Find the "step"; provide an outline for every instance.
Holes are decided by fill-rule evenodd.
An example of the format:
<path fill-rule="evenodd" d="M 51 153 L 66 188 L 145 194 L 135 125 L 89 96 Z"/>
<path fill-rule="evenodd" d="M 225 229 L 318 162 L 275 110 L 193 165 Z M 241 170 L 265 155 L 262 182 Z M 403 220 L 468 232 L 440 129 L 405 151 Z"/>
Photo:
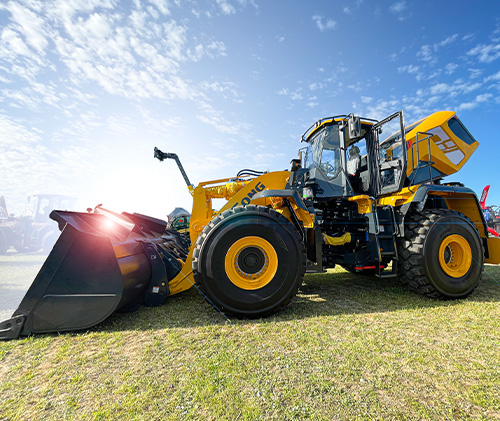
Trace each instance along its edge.
<path fill-rule="evenodd" d="M 393 256 L 397 253 L 394 251 L 383 251 L 379 254 L 382 256 Z"/>
<path fill-rule="evenodd" d="M 393 239 L 394 237 L 393 235 L 385 234 L 380 234 L 376 236 L 380 239 Z"/>
<path fill-rule="evenodd" d="M 397 276 L 397 274 L 395 273 L 390 272 L 388 273 L 375 274 L 375 276 L 381 279 L 392 278 L 398 277 Z"/>

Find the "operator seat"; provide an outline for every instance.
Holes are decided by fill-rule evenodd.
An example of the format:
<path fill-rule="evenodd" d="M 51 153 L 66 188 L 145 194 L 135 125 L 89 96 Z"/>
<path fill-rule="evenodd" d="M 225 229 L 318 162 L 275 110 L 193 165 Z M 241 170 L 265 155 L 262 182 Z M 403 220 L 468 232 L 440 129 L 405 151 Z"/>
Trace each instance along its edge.
<path fill-rule="evenodd" d="M 347 163 L 347 171 L 349 178 L 349 180 L 354 190 L 359 192 L 359 183 L 360 179 L 359 174 L 359 169 L 361 160 L 360 151 L 357 146 L 352 146 L 349 152 L 349 159 Z"/>

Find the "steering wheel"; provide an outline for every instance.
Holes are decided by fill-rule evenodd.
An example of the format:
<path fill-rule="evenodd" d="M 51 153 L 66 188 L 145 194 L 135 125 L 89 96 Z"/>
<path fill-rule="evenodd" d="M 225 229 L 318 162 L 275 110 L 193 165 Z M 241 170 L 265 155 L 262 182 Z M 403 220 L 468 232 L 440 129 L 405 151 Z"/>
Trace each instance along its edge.
<path fill-rule="evenodd" d="M 330 163 L 326 162 L 320 164 L 320 168 L 328 175 L 330 174 L 334 174 L 335 173 L 335 169 Z"/>

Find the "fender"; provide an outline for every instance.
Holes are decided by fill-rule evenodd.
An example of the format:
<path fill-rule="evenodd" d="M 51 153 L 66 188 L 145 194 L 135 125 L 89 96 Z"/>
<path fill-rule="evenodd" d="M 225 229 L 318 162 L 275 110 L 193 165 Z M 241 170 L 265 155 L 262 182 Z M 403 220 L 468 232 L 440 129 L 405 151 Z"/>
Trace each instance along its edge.
<path fill-rule="evenodd" d="M 255 195 L 254 199 L 275 197 L 286 198 L 293 201 L 300 208 L 307 212 L 308 210 L 304 204 L 301 198 L 296 190 L 288 189 L 282 190 L 268 190 L 262 191 L 256 195 Z"/>
<path fill-rule="evenodd" d="M 447 209 L 454 210 L 463 214 L 472 221 L 479 233 L 484 245 L 486 261 L 491 264 L 489 248 L 493 248 L 495 244 L 495 249 L 500 247 L 496 247 L 497 243 L 491 241 L 486 221 L 483 214 L 478 197 L 472 189 L 459 185 L 421 185 L 414 187 L 418 189 L 409 201 L 402 205 L 399 211 L 403 219 L 408 211 L 411 204 L 416 204 L 417 211 L 422 211 L 430 195 L 442 198 L 445 204 Z M 400 229 L 404 232 L 404 223 L 401 223 Z M 494 254 L 500 256 L 500 252 L 495 251 Z"/>
<path fill-rule="evenodd" d="M 297 219 L 301 221 L 305 228 L 314 228 L 314 216 L 309 212 L 302 199 L 296 190 L 288 189 L 269 189 L 261 192 L 254 196 L 252 202 L 255 200 L 258 201 L 275 198 L 285 199 L 287 204 L 283 205 L 281 210 L 286 217 L 294 223 L 298 223 Z M 290 212 L 289 216 L 286 210 Z M 277 207 L 273 203 L 273 207 Z"/>

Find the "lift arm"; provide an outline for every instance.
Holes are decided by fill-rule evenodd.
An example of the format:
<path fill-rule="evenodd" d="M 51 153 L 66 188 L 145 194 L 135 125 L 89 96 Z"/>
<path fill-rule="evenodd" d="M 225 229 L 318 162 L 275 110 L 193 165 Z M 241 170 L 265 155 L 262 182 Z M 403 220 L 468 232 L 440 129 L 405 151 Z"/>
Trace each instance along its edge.
<path fill-rule="evenodd" d="M 192 191 L 193 188 L 194 190 L 194 186 L 190 181 L 183 167 L 177 154 L 173 153 L 165 153 L 160 150 L 156 147 L 154 149 L 154 157 L 162 161 L 166 159 L 173 159 L 175 160 L 180 171 L 187 185 L 189 190 Z"/>

